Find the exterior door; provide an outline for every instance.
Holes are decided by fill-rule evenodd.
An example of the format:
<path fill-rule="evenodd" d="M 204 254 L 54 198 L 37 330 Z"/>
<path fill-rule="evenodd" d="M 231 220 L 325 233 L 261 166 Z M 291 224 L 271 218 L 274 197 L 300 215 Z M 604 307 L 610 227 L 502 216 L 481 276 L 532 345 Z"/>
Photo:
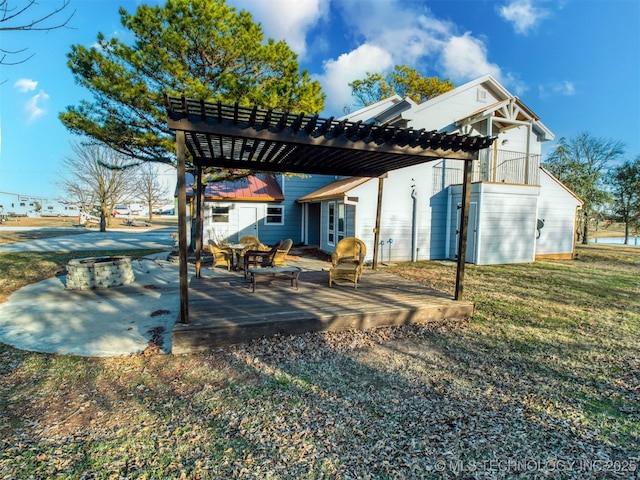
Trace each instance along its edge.
<path fill-rule="evenodd" d="M 239 207 L 238 226 L 238 239 L 239 239 L 247 235 L 251 235 L 259 238 L 258 232 L 257 209 L 256 207 Z"/>
<path fill-rule="evenodd" d="M 477 202 L 471 202 L 469 205 L 469 213 L 467 233 L 467 238 L 465 262 L 470 263 L 476 263 L 477 233 Z M 457 213 L 456 233 L 455 240 L 455 258 L 458 258 L 459 235 L 460 233 L 461 218 L 462 210 L 458 208 Z"/>

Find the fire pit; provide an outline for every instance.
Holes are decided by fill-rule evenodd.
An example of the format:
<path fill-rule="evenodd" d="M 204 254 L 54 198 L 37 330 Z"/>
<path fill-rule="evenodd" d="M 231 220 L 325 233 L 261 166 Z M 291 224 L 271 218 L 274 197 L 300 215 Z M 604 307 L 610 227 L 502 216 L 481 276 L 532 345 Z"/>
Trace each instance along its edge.
<path fill-rule="evenodd" d="M 66 267 L 67 271 L 66 288 L 70 290 L 79 290 L 99 288 L 106 288 L 129 284 L 135 281 L 135 277 L 133 271 L 130 257 L 122 256 L 112 256 L 108 257 L 91 257 L 79 259 L 73 259 L 69 261 Z"/>

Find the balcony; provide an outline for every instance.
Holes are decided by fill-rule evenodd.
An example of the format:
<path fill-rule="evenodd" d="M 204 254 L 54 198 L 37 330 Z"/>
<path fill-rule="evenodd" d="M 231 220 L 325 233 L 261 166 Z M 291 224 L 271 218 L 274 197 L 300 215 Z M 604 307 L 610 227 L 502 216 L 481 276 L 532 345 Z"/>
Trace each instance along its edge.
<path fill-rule="evenodd" d="M 503 150 L 495 150 L 488 149 L 480 151 L 479 159 L 473 162 L 472 169 L 472 182 L 502 183 L 520 185 L 539 185 L 539 177 L 540 155 L 527 154 L 522 152 Z M 463 183 L 463 162 L 455 160 L 442 160 L 433 167 L 433 192 L 437 193 L 450 185 Z"/>

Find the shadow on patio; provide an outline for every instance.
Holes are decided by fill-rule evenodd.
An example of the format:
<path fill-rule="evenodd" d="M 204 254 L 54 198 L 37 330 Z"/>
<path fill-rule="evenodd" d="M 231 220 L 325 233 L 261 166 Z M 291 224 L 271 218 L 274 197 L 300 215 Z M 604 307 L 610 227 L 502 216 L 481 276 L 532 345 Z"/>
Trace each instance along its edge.
<path fill-rule="evenodd" d="M 376 327 L 402 325 L 456 318 L 468 318 L 472 316 L 474 307 L 472 302 L 454 300 L 449 296 L 423 285 L 416 284 L 385 272 L 365 269 L 357 290 L 350 281 L 340 281 L 330 289 L 328 285 L 328 263 L 301 259 L 288 264 L 300 266 L 303 270 L 299 278 L 299 288 L 292 287 L 290 281 L 282 279 L 260 282 L 255 293 L 251 292 L 250 283 L 241 272 L 231 272 L 218 268 L 213 271 L 206 267 L 202 269 L 203 277 L 191 279 L 189 292 L 189 324 L 176 323 L 173 332 L 172 353 L 179 354 L 206 350 L 210 348 L 248 341 L 256 338 L 278 334 L 298 334 L 302 332 L 359 329 L 363 330 Z"/>

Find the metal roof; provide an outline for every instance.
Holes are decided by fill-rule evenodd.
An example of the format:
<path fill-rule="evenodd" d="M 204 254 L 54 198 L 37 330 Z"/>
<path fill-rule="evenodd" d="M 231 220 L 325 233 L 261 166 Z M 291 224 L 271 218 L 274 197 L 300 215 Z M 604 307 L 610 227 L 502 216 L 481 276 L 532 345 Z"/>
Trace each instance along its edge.
<path fill-rule="evenodd" d="M 345 196 L 351 190 L 361 185 L 366 182 L 372 179 L 368 177 L 349 177 L 349 178 L 338 180 L 333 182 L 305 195 L 297 200 L 298 203 L 315 202 L 326 199 L 330 199 Z"/>
<path fill-rule="evenodd" d="M 247 107 L 169 96 L 165 96 L 168 129 L 185 132 L 185 143 L 195 165 L 256 171 L 324 174 L 369 177 L 377 177 L 389 171 L 443 158 L 469 160 L 477 158 L 479 149 L 487 148 L 494 142 L 494 137 L 450 134 L 422 129 L 418 130 L 344 120 L 324 119 L 316 115 L 296 114 L 255 107 Z"/>
<path fill-rule="evenodd" d="M 229 201 L 282 202 L 284 198 L 281 188 L 274 176 L 269 174 L 257 174 L 248 176 L 234 180 L 226 180 L 207 183 L 203 191 L 204 198 L 208 200 Z M 193 183 L 195 181 L 192 174 L 187 173 L 187 181 L 186 194 L 188 198 L 194 195 Z"/>

